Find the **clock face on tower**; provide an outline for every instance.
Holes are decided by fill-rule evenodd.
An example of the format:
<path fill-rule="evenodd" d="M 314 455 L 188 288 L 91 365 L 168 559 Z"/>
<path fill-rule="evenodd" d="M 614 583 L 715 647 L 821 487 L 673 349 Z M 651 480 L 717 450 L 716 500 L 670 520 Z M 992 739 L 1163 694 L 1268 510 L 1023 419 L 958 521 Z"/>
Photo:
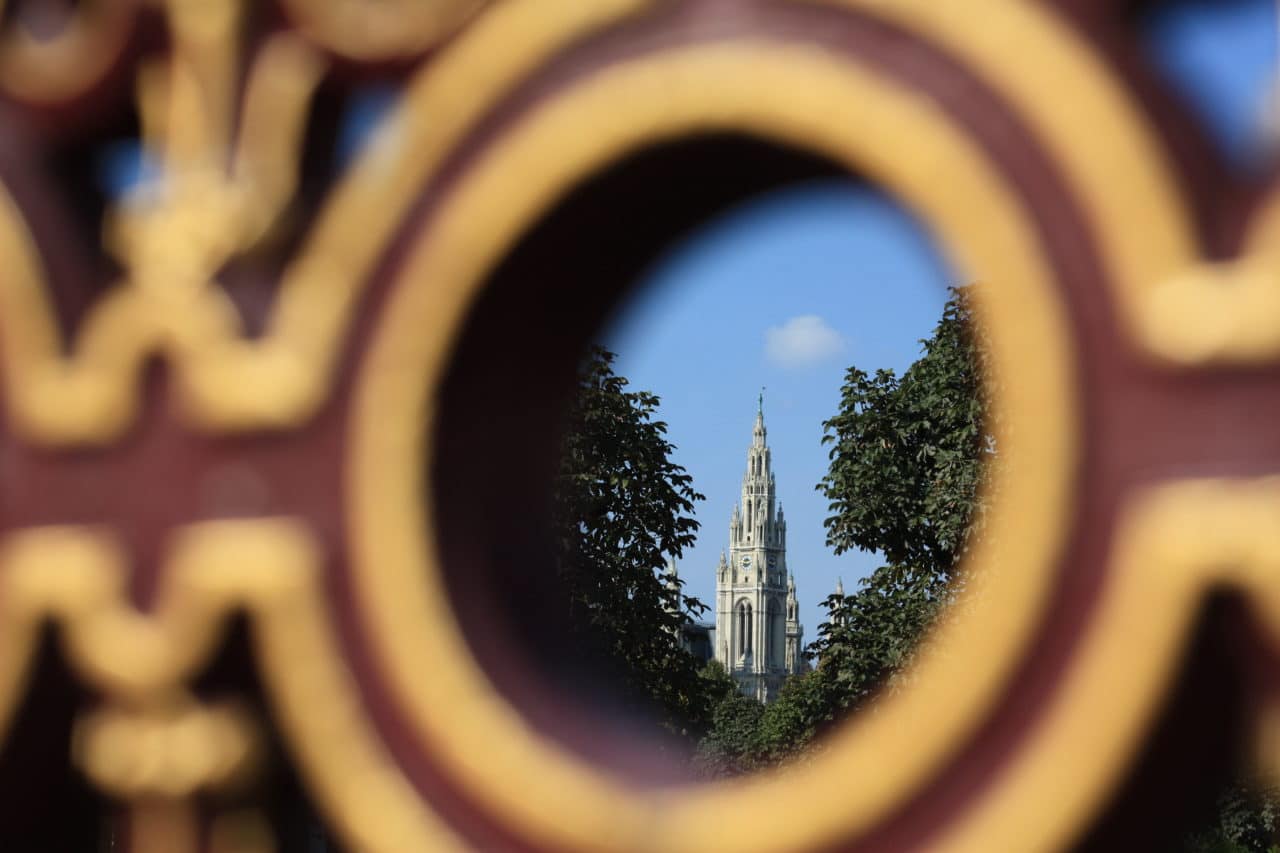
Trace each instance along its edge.
<path fill-rule="evenodd" d="M 744 569 L 750 567 L 752 560 L 750 555 L 744 555 L 741 559 L 741 565 Z"/>
<path fill-rule="evenodd" d="M 771 568 L 775 568 L 777 563 L 777 557 L 773 554 L 768 555 L 768 566 Z"/>

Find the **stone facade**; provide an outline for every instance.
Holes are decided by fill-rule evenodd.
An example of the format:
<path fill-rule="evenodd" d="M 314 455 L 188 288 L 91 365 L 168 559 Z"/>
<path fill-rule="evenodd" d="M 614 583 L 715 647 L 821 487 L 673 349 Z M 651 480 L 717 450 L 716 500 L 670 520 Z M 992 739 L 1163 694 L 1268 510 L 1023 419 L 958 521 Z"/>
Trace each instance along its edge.
<path fill-rule="evenodd" d="M 761 399 L 748 452 L 740 503 L 735 507 L 730 522 L 728 558 L 722 551 L 717 571 L 716 623 L 714 638 L 716 657 L 738 682 L 744 694 L 766 702 L 773 700 L 787 676 L 804 671 L 802 627 L 799 622 L 795 584 L 786 564 L 786 524 L 781 505 L 776 498 L 776 486 L 766 434 Z"/>

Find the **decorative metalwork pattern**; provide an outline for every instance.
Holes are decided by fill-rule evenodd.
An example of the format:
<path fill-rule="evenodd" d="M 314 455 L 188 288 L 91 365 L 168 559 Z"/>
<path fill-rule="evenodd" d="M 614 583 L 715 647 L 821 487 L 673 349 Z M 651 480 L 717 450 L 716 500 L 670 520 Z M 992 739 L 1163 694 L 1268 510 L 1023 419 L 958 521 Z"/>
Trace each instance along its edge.
<path fill-rule="evenodd" d="M 1188 176 L 1157 109 L 1144 106 L 1099 4 L 913 0 L 520 0 L 374 3 L 363 0 L 155 0 L 78 3 L 52 35 L 24 30 L 21 3 L 0 39 L 0 513 L 0 732 L 13 744 L 35 681 L 43 626 L 53 626 L 61 659 L 86 693 L 58 749 L 98 791 L 124 806 L 128 850 L 270 850 L 278 843 L 261 790 L 280 746 L 324 818 L 353 849 L 709 850 L 1056 850 L 1078 842 L 1117 795 L 1170 695 L 1202 601 L 1216 588 L 1238 588 L 1252 601 L 1268 653 L 1280 659 L 1275 510 L 1280 441 L 1266 425 L 1280 417 L 1280 191 L 1259 184 L 1222 200 Z M 638 152 L 712 136 L 743 136 L 814 156 L 883 185 L 924 220 L 958 266 L 991 283 L 979 308 L 993 340 L 1002 448 L 990 534 L 971 561 L 972 593 L 916 669 L 918 687 L 843 725 L 815 760 L 772 776 L 682 789 L 650 785 L 594 763 L 531 722 L 469 645 L 442 551 L 432 470 L 447 374 L 490 277 L 567 195 Z M 66 205 L 64 153 L 135 123 L 147 169 L 131 188 L 94 204 Z M 395 84 L 399 97 L 349 165 L 317 166 L 334 143 L 333 110 L 365 78 Z M 1240 228 L 1209 252 L 1207 199 L 1230 208 Z M 501 352 L 537 380 L 550 355 Z M 266 281 L 256 302 L 236 290 L 245 266 Z M 244 623 L 252 666 L 233 658 L 237 620 Z M 1263 734 L 1275 720 L 1272 696 L 1258 713 Z"/>

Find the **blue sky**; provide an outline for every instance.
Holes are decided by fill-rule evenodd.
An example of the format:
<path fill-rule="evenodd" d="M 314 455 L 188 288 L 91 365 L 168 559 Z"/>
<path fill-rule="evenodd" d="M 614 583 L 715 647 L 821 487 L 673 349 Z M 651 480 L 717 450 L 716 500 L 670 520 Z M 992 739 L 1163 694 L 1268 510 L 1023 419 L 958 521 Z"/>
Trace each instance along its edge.
<path fill-rule="evenodd" d="M 955 281 L 916 222 L 885 196 L 861 183 L 846 179 L 799 186 L 762 198 L 712 222 L 673 249 L 649 274 L 646 289 L 603 339 L 619 356 L 617 370 L 636 386 L 659 394 L 676 460 L 692 474 L 696 488 L 707 496 L 695 514 L 702 525 L 697 543 L 679 563 L 688 593 L 714 603 L 714 571 L 720 549 L 726 548 L 729 514 L 739 494 L 760 388 L 765 385 L 765 415 L 778 489 L 788 520 L 788 564 L 796 579 L 806 637 L 812 639 L 822 618 L 819 605 L 842 575 L 848 586 L 878 564 L 872 554 L 847 554 L 837 559 L 825 545 L 826 501 L 814 488 L 828 468 L 821 423 L 837 411 L 844 372 L 848 366 L 906 368 L 918 354 L 918 340 L 928 335 L 940 316 L 947 284 Z"/>
<path fill-rule="evenodd" d="M 873 555 L 853 554 L 836 559 L 824 545 L 825 502 L 813 489 L 827 468 L 820 423 L 836 411 L 843 372 L 848 367 L 904 369 L 918 354 L 918 340 L 928 334 L 942 309 L 944 285 L 958 281 L 911 218 L 884 196 L 849 180 L 794 187 L 725 215 L 678 245 L 652 270 L 645 292 L 603 340 L 620 355 L 618 370 L 637 386 L 659 393 L 678 461 L 693 473 L 697 487 L 709 498 L 697 510 L 703 526 L 697 546 L 686 554 L 680 568 L 691 592 L 709 602 L 713 597 L 712 574 L 719 550 L 727 545 L 727 521 L 740 486 L 757 394 L 766 385 L 766 416 L 781 496 L 788 512 L 790 566 L 796 575 L 807 639 L 813 638 L 821 618 L 818 605 L 842 575 L 848 588 L 878 563 Z M 1274 0 L 1185 0 L 1163 4 L 1143 23 L 1145 40 L 1156 64 L 1202 118 L 1222 149 L 1241 170 L 1256 169 L 1264 160 L 1260 122 L 1266 95 L 1276 81 L 1278 25 Z M 397 99 L 393 88 L 373 84 L 355 96 L 339 139 L 339 162 L 348 162 Z M 98 153 L 98 178 L 103 189 L 114 195 L 153 175 L 136 140 L 120 140 Z"/>
<path fill-rule="evenodd" d="M 766 385 L 765 409 L 780 497 L 788 512 L 788 564 L 796 576 L 806 640 L 813 640 L 824 613 L 819 605 L 842 575 L 848 590 L 880 562 L 874 554 L 855 553 L 836 558 L 825 544 L 826 501 L 813 489 L 828 467 L 820 423 L 835 413 L 846 367 L 905 369 L 919 354 L 919 340 L 930 333 L 942 309 L 945 285 L 964 281 L 964 271 L 952 271 L 914 219 L 881 193 L 854 181 L 832 181 L 785 190 L 726 214 L 674 247 L 649 275 L 643 292 L 602 340 L 619 355 L 618 372 L 662 398 L 661 417 L 668 422 L 676 460 L 690 471 L 707 500 L 698 506 L 699 539 L 679 564 L 688 592 L 709 603 L 714 601 L 714 566 L 727 541 L 728 517 L 739 492 L 758 392 Z M 1157 65 L 1201 117 L 1221 148 L 1241 170 L 1257 167 L 1264 157 L 1260 122 L 1266 95 L 1276 76 L 1278 22 L 1272 0 L 1193 0 L 1166 5 L 1144 22 L 1144 38 Z"/>
<path fill-rule="evenodd" d="M 1269 88 L 1275 85 L 1277 66 L 1277 40 L 1280 36 L 1276 0 L 1183 0 L 1162 5 L 1143 23 L 1147 47 L 1156 64 L 1203 120 L 1219 146 L 1238 169 L 1253 170 L 1265 163 L 1266 155 L 1260 127 Z"/>

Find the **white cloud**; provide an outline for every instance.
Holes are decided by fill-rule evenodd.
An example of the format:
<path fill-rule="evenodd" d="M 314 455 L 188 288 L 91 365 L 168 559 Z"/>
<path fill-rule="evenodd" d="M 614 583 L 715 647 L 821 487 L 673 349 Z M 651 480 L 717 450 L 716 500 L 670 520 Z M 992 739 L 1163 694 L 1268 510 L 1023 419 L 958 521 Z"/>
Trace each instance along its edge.
<path fill-rule="evenodd" d="M 816 315 L 804 315 L 790 319 L 781 325 L 768 328 L 765 332 L 765 356 L 772 362 L 784 368 L 796 368 L 818 363 L 841 353 L 846 346 L 842 336 L 821 317 Z"/>

